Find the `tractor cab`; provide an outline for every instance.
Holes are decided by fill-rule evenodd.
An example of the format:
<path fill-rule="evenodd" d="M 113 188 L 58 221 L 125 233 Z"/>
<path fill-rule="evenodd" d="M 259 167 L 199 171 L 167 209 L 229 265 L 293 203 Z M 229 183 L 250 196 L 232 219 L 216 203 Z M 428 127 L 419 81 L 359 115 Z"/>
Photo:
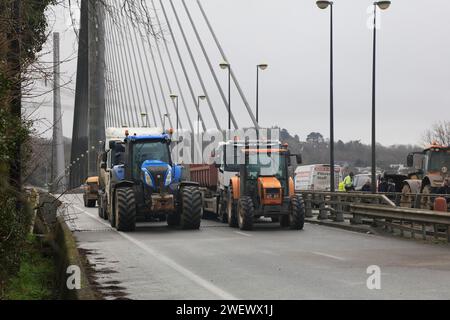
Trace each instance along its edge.
<path fill-rule="evenodd" d="M 428 185 L 432 189 L 440 187 L 445 178 L 449 176 L 450 160 L 450 146 L 445 147 L 435 144 L 433 144 L 423 151 L 409 154 L 407 160 L 407 166 L 414 169 L 412 173 L 409 175 L 411 179 L 423 180 L 422 189 Z"/>

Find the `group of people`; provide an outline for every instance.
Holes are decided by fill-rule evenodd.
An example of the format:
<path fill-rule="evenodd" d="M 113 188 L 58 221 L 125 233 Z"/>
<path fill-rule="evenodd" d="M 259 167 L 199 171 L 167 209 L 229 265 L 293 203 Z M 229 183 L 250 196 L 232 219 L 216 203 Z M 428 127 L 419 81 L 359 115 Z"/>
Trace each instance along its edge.
<path fill-rule="evenodd" d="M 378 192 L 385 193 L 392 193 L 396 192 L 396 187 L 393 179 L 387 179 L 383 177 L 380 182 L 378 186 Z M 355 191 L 354 180 L 354 173 L 350 172 L 339 185 L 338 190 L 344 192 Z M 442 187 L 438 189 L 437 194 L 447 195 L 450 194 L 450 178 L 445 178 Z M 371 192 L 372 190 L 371 180 L 367 178 L 367 180 L 360 190 L 363 192 Z"/>

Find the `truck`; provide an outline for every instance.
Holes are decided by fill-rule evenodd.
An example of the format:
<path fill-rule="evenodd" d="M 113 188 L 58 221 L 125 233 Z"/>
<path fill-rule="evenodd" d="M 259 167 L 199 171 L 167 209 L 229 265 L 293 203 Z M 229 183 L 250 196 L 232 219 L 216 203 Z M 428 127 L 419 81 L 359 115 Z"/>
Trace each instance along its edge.
<path fill-rule="evenodd" d="M 99 174 L 101 180 L 99 194 L 99 215 L 110 222 L 111 226 L 120 231 L 134 231 L 138 220 L 156 217 L 164 216 L 169 226 L 185 229 L 200 229 L 202 210 L 201 195 L 198 183 L 183 180 L 183 167 L 173 163 L 170 150 L 171 144 L 171 136 L 158 128 L 151 130 L 147 128 L 108 128 L 105 146 L 105 151 L 100 155 Z M 120 130 L 125 138 L 120 139 Z"/>
<path fill-rule="evenodd" d="M 304 227 L 304 203 L 301 196 L 295 194 L 293 178 L 288 175 L 288 168 L 291 164 L 291 157 L 295 156 L 297 162 L 301 162 L 301 155 L 291 155 L 287 146 L 278 141 L 234 141 L 223 142 L 215 151 L 215 165 L 217 172 L 217 184 L 209 184 L 208 188 L 203 188 L 203 207 L 204 211 L 216 214 L 222 222 L 227 223 L 231 227 L 243 230 L 252 230 L 254 221 L 261 217 L 271 218 L 273 222 L 279 222 L 281 226 L 299 230 Z M 227 158 L 227 150 L 233 149 L 234 161 Z M 204 167 L 204 171 L 212 171 L 211 167 Z M 197 172 L 196 177 L 202 177 Z"/>
<path fill-rule="evenodd" d="M 445 146 L 434 143 L 422 151 L 410 153 L 407 157 L 407 167 L 414 169 L 408 173 L 408 178 L 403 181 L 401 206 L 411 206 L 412 198 L 414 194 L 420 193 L 424 194 L 421 198 L 421 207 L 425 209 L 431 209 L 433 205 L 431 197 L 426 195 L 436 194 L 438 190 L 443 184 L 445 178 L 449 177 L 450 159 L 450 146 Z"/>
<path fill-rule="evenodd" d="M 295 189 L 296 191 L 307 190 L 326 191 L 330 191 L 330 164 L 313 164 L 311 165 L 298 166 L 295 171 L 294 175 Z M 343 168 L 339 166 L 335 166 L 335 190 L 337 190 L 339 183 L 342 179 L 341 174 Z"/>
<path fill-rule="evenodd" d="M 94 177 L 89 177 L 87 178 L 83 187 L 83 196 L 84 206 L 87 207 L 91 207 L 89 208 L 95 207 L 98 198 L 99 180 L 98 176 L 92 176 Z"/>

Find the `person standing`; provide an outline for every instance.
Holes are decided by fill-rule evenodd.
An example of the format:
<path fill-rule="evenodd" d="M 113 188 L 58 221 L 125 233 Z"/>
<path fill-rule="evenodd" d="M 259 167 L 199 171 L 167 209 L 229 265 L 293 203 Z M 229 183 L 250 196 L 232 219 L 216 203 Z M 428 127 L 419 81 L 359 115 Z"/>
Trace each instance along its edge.
<path fill-rule="evenodd" d="M 354 189 L 353 180 L 354 174 L 355 173 L 351 172 L 344 178 L 344 186 L 346 191 L 353 191 Z"/>

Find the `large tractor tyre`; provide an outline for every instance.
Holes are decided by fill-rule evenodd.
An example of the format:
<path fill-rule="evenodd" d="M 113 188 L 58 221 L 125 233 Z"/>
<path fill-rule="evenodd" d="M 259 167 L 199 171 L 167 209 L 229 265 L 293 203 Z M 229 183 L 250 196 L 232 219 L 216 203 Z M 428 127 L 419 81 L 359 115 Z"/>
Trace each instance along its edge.
<path fill-rule="evenodd" d="M 301 196 L 294 196 L 290 198 L 289 217 L 289 225 L 290 229 L 295 230 L 302 230 L 304 226 L 305 216 L 305 208 L 303 200 Z"/>
<path fill-rule="evenodd" d="M 200 228 L 202 212 L 202 195 L 199 189 L 195 187 L 184 187 L 181 191 L 181 203 L 180 228 L 187 230 L 196 230 Z"/>
<path fill-rule="evenodd" d="M 254 209 L 253 202 L 251 198 L 252 197 L 244 196 L 240 198 L 238 206 L 238 220 L 239 228 L 242 230 L 252 230 L 253 228 L 254 216 Z"/>
<path fill-rule="evenodd" d="M 400 206 L 402 207 L 411 208 L 412 206 L 413 196 L 410 194 L 412 194 L 411 187 L 407 184 L 405 184 L 402 189 L 400 202 Z"/>
<path fill-rule="evenodd" d="M 102 199 L 103 198 L 99 196 L 98 201 L 97 199 L 98 205 L 98 215 L 101 219 L 105 219 L 105 213 L 104 204 Z"/>
<path fill-rule="evenodd" d="M 421 209 L 433 210 L 433 203 L 430 194 L 432 193 L 430 185 L 425 185 L 423 189 L 422 190 L 421 205 Z"/>
<path fill-rule="evenodd" d="M 238 226 L 238 217 L 237 219 L 238 210 L 237 201 L 233 199 L 233 192 L 232 188 L 230 188 L 227 195 L 227 221 L 229 226 L 233 228 L 237 228 Z"/>
<path fill-rule="evenodd" d="M 115 205 L 115 217 L 116 227 L 118 231 L 124 231 L 126 232 L 135 230 L 136 222 L 136 204 L 134 192 L 132 188 L 120 188 L 116 190 Z"/>

